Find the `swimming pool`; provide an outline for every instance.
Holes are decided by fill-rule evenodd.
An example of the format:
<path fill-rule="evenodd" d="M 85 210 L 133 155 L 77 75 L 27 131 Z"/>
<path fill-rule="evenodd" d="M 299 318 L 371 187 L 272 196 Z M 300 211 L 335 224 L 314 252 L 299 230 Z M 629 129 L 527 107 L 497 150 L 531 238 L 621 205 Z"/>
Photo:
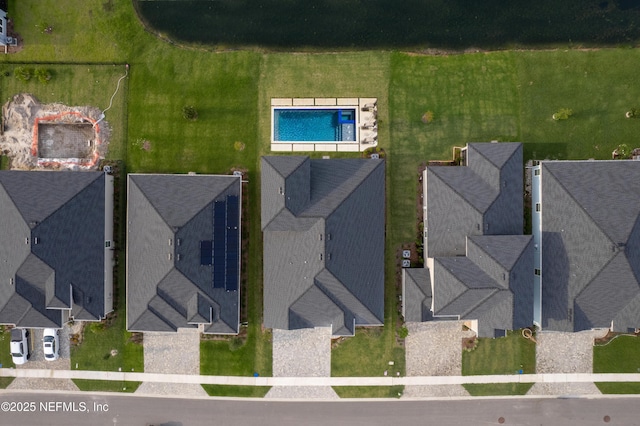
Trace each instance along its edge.
<path fill-rule="evenodd" d="M 273 108 L 273 141 L 313 142 L 326 141 L 355 141 L 355 109 L 299 108 Z"/>

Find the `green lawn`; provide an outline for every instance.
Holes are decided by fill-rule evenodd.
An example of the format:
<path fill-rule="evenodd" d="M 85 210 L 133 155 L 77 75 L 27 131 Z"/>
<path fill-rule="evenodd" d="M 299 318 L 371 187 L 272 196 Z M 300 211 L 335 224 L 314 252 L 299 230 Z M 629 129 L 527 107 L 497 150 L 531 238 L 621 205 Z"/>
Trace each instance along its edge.
<path fill-rule="evenodd" d="M 340 398 L 400 398 L 404 390 L 404 386 L 373 386 L 369 387 L 365 386 L 334 386 L 333 388 Z"/>
<path fill-rule="evenodd" d="M 640 382 L 596 382 L 595 384 L 602 394 L 640 394 Z"/>
<path fill-rule="evenodd" d="M 485 375 L 518 374 L 518 370 L 523 370 L 523 374 L 535 374 L 535 343 L 522 337 L 521 332 L 517 330 L 509 333 L 506 337 L 491 339 L 493 338 L 482 338 L 478 339 L 476 348 L 471 351 L 463 351 L 462 360 L 462 375 Z"/>
<path fill-rule="evenodd" d="M 593 353 L 593 369 L 594 373 L 640 373 L 640 338 L 632 336 L 620 336 L 611 341 L 607 344 L 602 346 L 594 346 Z"/>
<path fill-rule="evenodd" d="M 248 398 L 260 398 L 264 397 L 271 387 L 253 386 L 242 386 L 220 385 L 202 385 L 202 386 L 209 396 L 243 397 Z"/>
<path fill-rule="evenodd" d="M 525 395 L 533 385 L 533 383 L 496 383 L 494 384 L 464 384 L 463 387 L 473 396 L 485 396 L 508 395 Z"/>
<path fill-rule="evenodd" d="M 73 381 L 81 391 L 102 392 L 115 392 L 134 393 L 142 382 L 135 382 L 127 381 L 123 382 L 119 381 L 95 380 L 73 379 Z"/>
<path fill-rule="evenodd" d="M 3 155 L 0 155 L 0 170 L 9 170 L 10 166 L 10 162 L 9 158 Z"/>
<path fill-rule="evenodd" d="M 10 349 L 10 342 L 11 338 L 10 334 L 10 330 L 4 326 L 0 326 L 0 365 L 4 368 L 13 368 L 14 364 L 12 360 Z"/>
<path fill-rule="evenodd" d="M 3 368 L 14 368 L 15 366 L 12 360 L 10 350 L 10 331 L 3 326 L 0 326 L 0 366 Z M 13 377 L 0 377 L 0 389 L 5 389 L 14 379 Z"/>

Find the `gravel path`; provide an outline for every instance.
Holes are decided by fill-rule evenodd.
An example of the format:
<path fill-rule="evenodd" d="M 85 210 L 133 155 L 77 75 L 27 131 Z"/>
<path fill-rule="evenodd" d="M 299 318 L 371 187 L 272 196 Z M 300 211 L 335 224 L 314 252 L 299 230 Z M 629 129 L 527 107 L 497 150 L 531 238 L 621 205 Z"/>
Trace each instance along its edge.
<path fill-rule="evenodd" d="M 31 359 L 26 363 L 15 368 L 19 369 L 41 369 L 64 370 L 70 370 L 70 342 L 69 337 L 71 333 L 71 327 L 65 324 L 59 332 L 59 358 L 54 361 L 47 361 L 44 359 L 42 339 L 43 335 L 43 329 L 31 329 Z M 17 378 L 6 388 L 16 390 L 52 390 L 75 391 L 79 390 L 72 380 L 60 379 L 21 378 Z"/>
<path fill-rule="evenodd" d="M 144 362 L 145 372 L 150 373 L 191 374 L 196 375 L 200 374 L 200 333 L 198 329 L 184 329 L 180 328 L 177 333 L 144 332 Z M 207 395 L 203 388 L 197 384 L 151 383 L 142 383 L 135 393 L 140 394 L 169 395 L 184 395 L 203 396 Z"/>
<path fill-rule="evenodd" d="M 331 328 L 324 327 L 322 328 L 291 330 L 273 330 L 273 377 L 331 377 Z M 339 397 L 331 387 L 272 387 L 264 398 L 275 398 L 298 399 L 304 398 L 319 399 L 335 399 Z"/>
<path fill-rule="evenodd" d="M 463 321 L 432 321 L 419 323 L 406 323 L 409 333 L 405 340 L 406 354 L 406 368 L 407 376 L 434 376 L 461 375 L 462 351 L 462 338 L 475 336 L 472 331 L 463 330 Z M 406 386 L 402 398 L 466 396 L 470 394 L 460 385 L 443 385 L 441 386 Z"/>
<path fill-rule="evenodd" d="M 553 332 L 545 331 L 541 332 L 536 335 L 537 344 L 536 349 L 536 363 L 537 373 L 593 373 L 593 342 L 596 337 L 601 337 L 606 334 L 606 330 L 590 330 L 576 333 Z M 528 395 L 556 395 L 601 394 L 593 383 L 535 383 L 529 391 Z"/>

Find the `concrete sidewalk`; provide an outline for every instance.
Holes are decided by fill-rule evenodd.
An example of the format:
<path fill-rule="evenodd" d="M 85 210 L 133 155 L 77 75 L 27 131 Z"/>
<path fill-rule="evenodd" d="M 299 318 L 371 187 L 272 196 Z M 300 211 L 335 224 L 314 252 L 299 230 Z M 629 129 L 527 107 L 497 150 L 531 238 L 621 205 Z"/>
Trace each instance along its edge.
<path fill-rule="evenodd" d="M 55 379 L 77 379 L 177 383 L 258 386 L 353 386 L 438 385 L 464 384 L 509 383 L 577 383 L 610 382 L 640 382 L 640 374 L 619 374 L 615 373 L 601 374 L 578 373 L 572 374 L 539 374 L 505 375 L 461 376 L 424 376 L 402 377 L 255 377 L 233 376 L 212 376 L 150 373 L 94 371 L 74 370 L 18 369 L 1 368 L 0 377 L 25 377 Z"/>

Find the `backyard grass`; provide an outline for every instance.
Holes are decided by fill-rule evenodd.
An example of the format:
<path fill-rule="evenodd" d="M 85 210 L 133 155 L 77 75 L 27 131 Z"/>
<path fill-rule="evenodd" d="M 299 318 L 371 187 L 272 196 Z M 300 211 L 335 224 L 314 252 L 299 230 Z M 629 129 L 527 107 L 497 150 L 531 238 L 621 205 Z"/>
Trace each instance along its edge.
<path fill-rule="evenodd" d="M 242 386 L 220 385 L 205 385 L 202 386 L 209 396 L 222 396 L 233 397 L 256 398 L 263 398 L 270 389 L 270 387 L 254 386 Z"/>
<path fill-rule="evenodd" d="M 593 353 L 593 373 L 640 373 L 640 338 L 633 336 L 619 336 L 603 346 L 594 346 Z"/>
<path fill-rule="evenodd" d="M 602 394 L 640 394 L 640 382 L 596 382 L 595 384 Z"/>
<path fill-rule="evenodd" d="M 97 380 L 71 379 L 81 391 L 102 392 L 113 392 L 134 393 L 142 382 L 120 381 Z"/>
<path fill-rule="evenodd" d="M 493 384 L 464 384 L 463 387 L 473 396 L 485 396 L 508 395 L 525 395 L 533 385 L 533 383 L 495 383 Z"/>
<path fill-rule="evenodd" d="M 531 341 L 523 338 L 520 331 L 510 331 L 506 337 L 492 339 L 492 338 L 478 338 L 476 348 L 470 351 L 463 351 L 462 360 L 462 375 L 488 375 L 517 374 L 521 369 L 524 374 L 535 374 L 535 353 L 536 345 Z"/>
<path fill-rule="evenodd" d="M 371 387 L 363 386 L 334 386 L 333 388 L 340 398 L 400 398 L 404 390 L 404 386 L 369 386 Z"/>

